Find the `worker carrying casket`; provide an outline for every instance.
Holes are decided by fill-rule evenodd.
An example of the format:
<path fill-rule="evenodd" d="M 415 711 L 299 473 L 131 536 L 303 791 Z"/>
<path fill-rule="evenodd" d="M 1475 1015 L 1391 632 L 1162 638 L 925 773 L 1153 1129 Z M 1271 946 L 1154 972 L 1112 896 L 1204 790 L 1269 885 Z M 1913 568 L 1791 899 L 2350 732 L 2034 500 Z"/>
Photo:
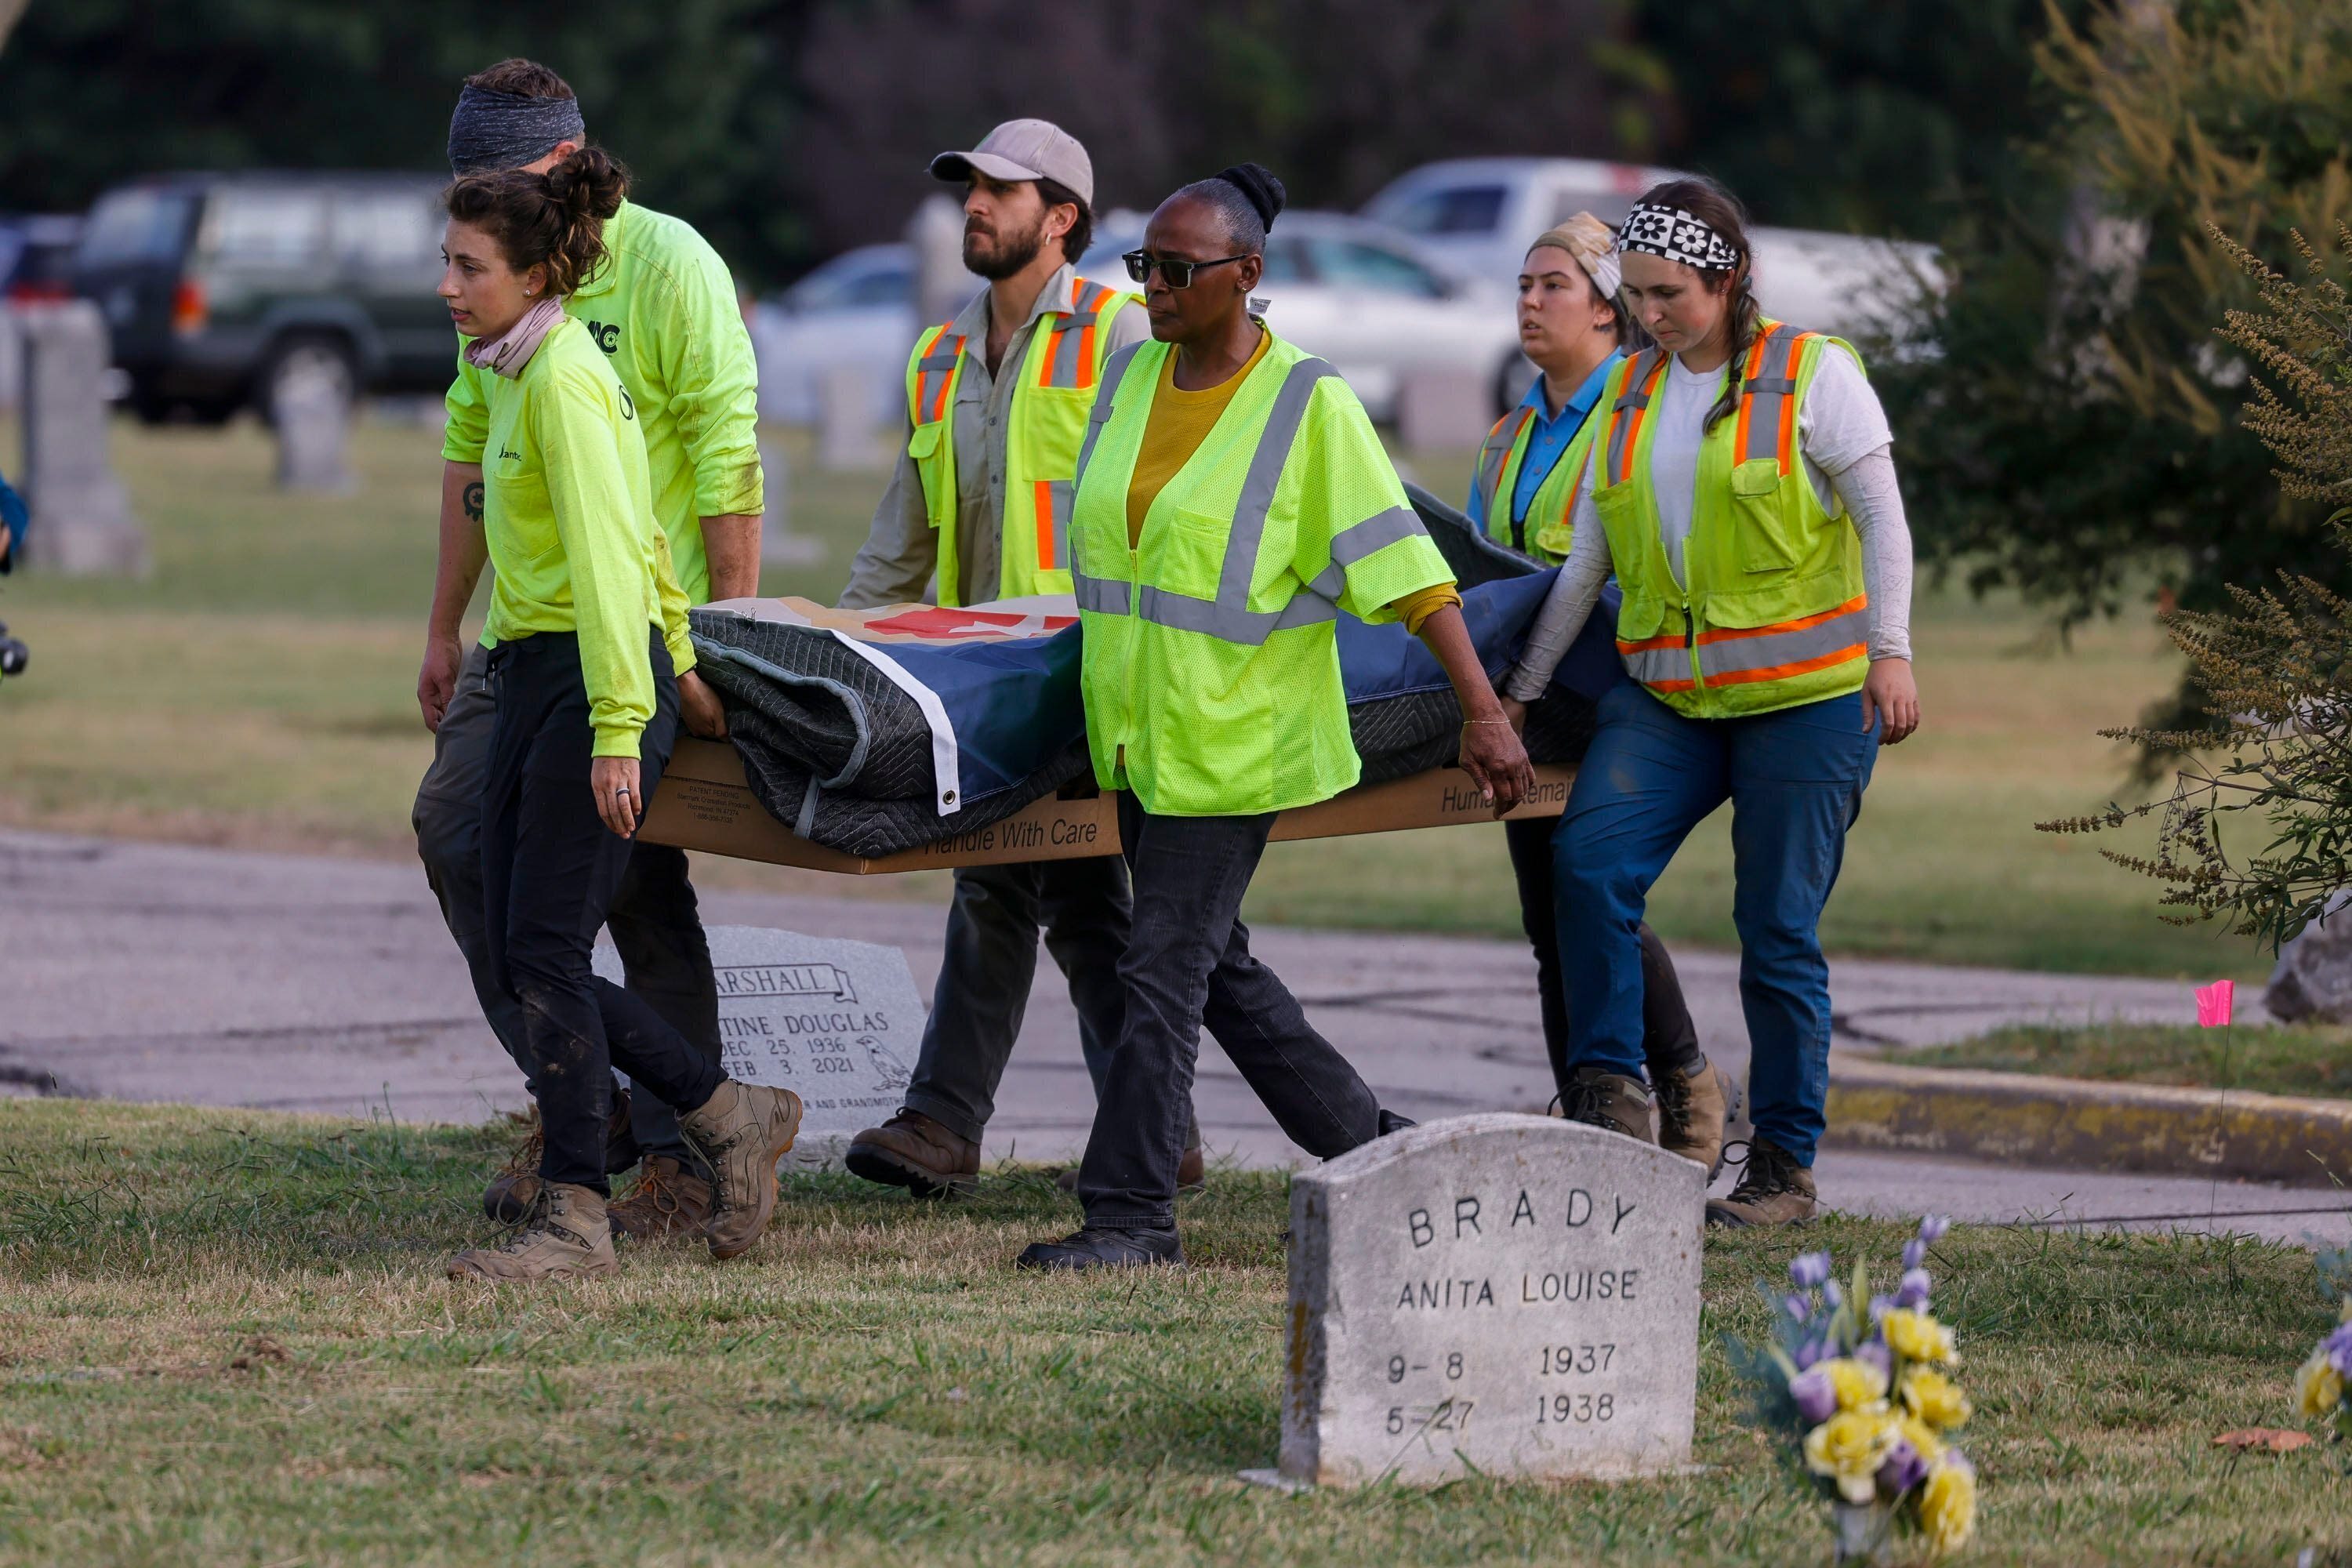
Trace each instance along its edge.
<path fill-rule="evenodd" d="M 1159 207 L 1127 267 L 1145 292 L 1153 341 L 1119 351 L 1105 364 L 1079 458 L 1071 532 L 1073 582 L 1082 620 L 1082 690 L 1097 781 L 1118 791 L 1121 845 L 1133 883 L 1134 927 L 1117 972 L 1127 994 L 1124 1024 L 1102 1076 L 1097 1114 L 1077 1182 L 1085 1228 L 1022 1253 L 1023 1267 L 1075 1270 L 1181 1261 L 1173 1205 L 1201 1026 L 1204 1022 L 1288 1136 L 1315 1156 L 1331 1158 L 1402 1124 L 1309 1023 L 1295 996 L 1251 952 L 1239 910 L 1277 812 L 1327 799 L 1359 781 L 1337 647 L 1337 616 L 1404 621 L 1440 659 L 1465 711 L 1460 760 L 1499 814 L 1520 802 L 1533 784 L 1528 757 L 1476 660 L 1450 572 L 1413 511 L 1359 400 L 1331 366 L 1276 336 L 1249 308 L 1284 187 L 1260 165 L 1244 164 L 1181 189 Z"/>
<path fill-rule="evenodd" d="M 1601 419 L 1593 416 L 1604 384 L 1627 351 L 1650 346 L 1621 300 L 1614 231 L 1582 211 L 1535 239 L 1517 281 L 1520 348 L 1540 372 L 1521 405 L 1498 420 L 1481 447 L 1466 512 L 1495 542 L 1550 566 L 1570 552 L 1577 486 Z M 1664 1147 L 1718 1173 L 1738 1089 L 1703 1053 L 1675 970 L 1663 942 L 1644 921 L 1638 926 L 1643 977 L 1643 1052 L 1655 1098 L 1658 1142 Z M 1569 998 L 1563 984 L 1554 908 L 1553 843 L 1558 818 L 1530 817 L 1504 824 L 1526 931 L 1536 956 L 1542 1029 L 1557 1089 L 1564 1102 L 1571 1089 L 1568 1064 Z"/>
<path fill-rule="evenodd" d="M 936 177 L 965 187 L 963 264 L 989 282 L 954 319 L 919 332 L 908 363 L 907 395 L 911 434 L 839 602 L 852 609 L 919 600 L 936 574 L 938 603 L 950 606 L 1071 591 L 1067 528 L 1078 452 L 1107 358 L 1149 335 L 1138 297 L 1076 276 L 1094 224 L 1092 163 L 1080 142 L 1044 120 L 1017 120 L 997 126 L 973 151 L 941 153 L 929 167 Z M 1126 868 L 1116 856 L 958 868 L 939 977 L 917 1064 L 899 1111 L 853 1139 L 845 1162 L 856 1175 L 931 1197 L 963 1188 L 978 1175 L 982 1139 L 1031 993 L 1040 934 L 1069 982 L 1085 1059 L 1097 1087 L 1124 1013 L 1116 967 L 1128 942 L 1130 910 Z M 1196 1130 L 1187 1141 L 1180 1181 L 1198 1184 L 1203 1164 Z"/>

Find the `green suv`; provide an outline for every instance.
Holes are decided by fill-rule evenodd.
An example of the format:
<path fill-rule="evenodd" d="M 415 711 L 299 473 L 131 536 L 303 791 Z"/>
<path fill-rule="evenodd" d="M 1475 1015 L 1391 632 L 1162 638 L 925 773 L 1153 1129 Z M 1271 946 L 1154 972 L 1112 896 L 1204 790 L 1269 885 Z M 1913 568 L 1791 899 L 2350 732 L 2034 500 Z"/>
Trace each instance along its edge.
<path fill-rule="evenodd" d="M 100 305 L 111 331 L 114 363 L 128 377 L 131 406 L 151 423 L 182 412 L 203 421 L 223 421 L 248 404 L 268 416 L 278 388 L 295 375 L 331 373 L 351 391 L 437 392 L 451 379 L 457 344 L 445 303 L 437 298 L 443 176 L 408 174 L 250 172 L 149 177 L 111 189 L 94 206 L 71 265 L 73 292 Z"/>

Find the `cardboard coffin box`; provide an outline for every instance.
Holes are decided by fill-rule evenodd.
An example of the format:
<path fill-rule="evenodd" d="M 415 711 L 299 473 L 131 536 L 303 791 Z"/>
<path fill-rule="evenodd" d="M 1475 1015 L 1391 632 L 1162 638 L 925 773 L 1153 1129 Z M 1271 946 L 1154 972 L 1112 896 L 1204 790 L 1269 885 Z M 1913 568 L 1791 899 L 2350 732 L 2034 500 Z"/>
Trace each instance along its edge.
<path fill-rule="evenodd" d="M 1119 842 L 1114 801 L 1085 785 L 1048 797 L 996 824 L 888 856 L 870 858 L 844 854 L 802 838 L 767 812 L 748 786 L 740 760 L 730 745 L 681 737 L 639 831 L 646 841 L 766 862 L 856 875 L 1116 854 Z M 1457 769 L 1443 769 L 1349 791 L 1327 802 L 1281 814 L 1272 834 L 1279 841 L 1491 821 L 1466 773 Z M 1563 810 L 1573 768 L 1538 764 L 1535 794 L 1513 816 L 1555 816 Z"/>

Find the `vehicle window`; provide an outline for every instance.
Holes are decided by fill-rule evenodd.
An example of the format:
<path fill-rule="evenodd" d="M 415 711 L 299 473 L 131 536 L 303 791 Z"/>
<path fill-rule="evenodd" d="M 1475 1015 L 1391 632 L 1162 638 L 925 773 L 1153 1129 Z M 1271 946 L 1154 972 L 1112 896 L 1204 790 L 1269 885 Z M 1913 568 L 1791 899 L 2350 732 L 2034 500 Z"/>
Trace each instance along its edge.
<path fill-rule="evenodd" d="M 882 308 L 912 304 L 915 280 L 911 272 L 894 268 L 880 268 L 854 276 L 830 302 L 835 308 Z"/>
<path fill-rule="evenodd" d="M 1507 195 L 1507 187 L 1496 184 L 1442 187 L 1407 199 L 1383 216 L 1397 228 L 1417 235 L 1443 236 L 1492 233 L 1498 227 Z"/>
<path fill-rule="evenodd" d="M 1562 192 L 1557 199 L 1552 225 L 1564 223 L 1580 212 L 1588 212 L 1596 218 L 1613 226 L 1620 226 L 1632 208 L 1632 197 L 1614 192 L 1585 191 Z"/>
<path fill-rule="evenodd" d="M 1304 281 L 1307 270 L 1302 247 L 1297 240 L 1269 238 L 1266 248 L 1262 280 L 1265 285 L 1279 286 Z"/>
<path fill-rule="evenodd" d="M 1310 241 L 1316 270 L 1323 281 L 1334 287 L 1349 287 L 1424 298 L 1441 298 L 1445 291 L 1433 273 L 1412 258 L 1370 245 L 1318 237 Z"/>
<path fill-rule="evenodd" d="M 326 229 L 326 205 L 320 195 L 308 192 L 230 189 L 219 192 L 208 205 L 201 247 L 211 256 L 220 260 L 258 266 L 292 266 L 314 260 L 320 251 Z"/>
<path fill-rule="evenodd" d="M 94 210 L 77 253 L 80 265 L 108 265 L 136 261 L 176 261 L 185 235 L 192 199 L 186 193 L 131 188 L 104 196 Z"/>
<path fill-rule="evenodd" d="M 362 193 L 352 192 L 338 197 L 333 213 L 333 250 L 343 265 L 373 269 L 414 268 L 436 258 L 443 226 L 432 200 L 411 192 Z"/>

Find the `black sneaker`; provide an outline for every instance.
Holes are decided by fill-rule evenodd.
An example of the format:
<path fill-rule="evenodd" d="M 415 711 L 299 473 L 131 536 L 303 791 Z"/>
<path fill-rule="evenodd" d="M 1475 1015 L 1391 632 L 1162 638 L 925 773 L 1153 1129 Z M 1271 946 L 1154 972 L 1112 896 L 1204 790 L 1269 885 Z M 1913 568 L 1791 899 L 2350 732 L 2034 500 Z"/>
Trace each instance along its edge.
<path fill-rule="evenodd" d="M 1773 1226 L 1808 1224 L 1815 1217 L 1818 1197 L 1811 1172 L 1767 1139 L 1752 1138 L 1741 1179 L 1727 1198 L 1710 1200 L 1706 1206 L 1706 1223 L 1710 1226 L 1738 1227 Z"/>
<path fill-rule="evenodd" d="M 1031 1244 L 1017 1258 L 1016 1267 L 1028 1269 L 1063 1271 L 1141 1268 L 1164 1265 L 1181 1266 L 1184 1260 L 1179 1233 L 1173 1228 L 1087 1227 L 1057 1241 Z"/>

